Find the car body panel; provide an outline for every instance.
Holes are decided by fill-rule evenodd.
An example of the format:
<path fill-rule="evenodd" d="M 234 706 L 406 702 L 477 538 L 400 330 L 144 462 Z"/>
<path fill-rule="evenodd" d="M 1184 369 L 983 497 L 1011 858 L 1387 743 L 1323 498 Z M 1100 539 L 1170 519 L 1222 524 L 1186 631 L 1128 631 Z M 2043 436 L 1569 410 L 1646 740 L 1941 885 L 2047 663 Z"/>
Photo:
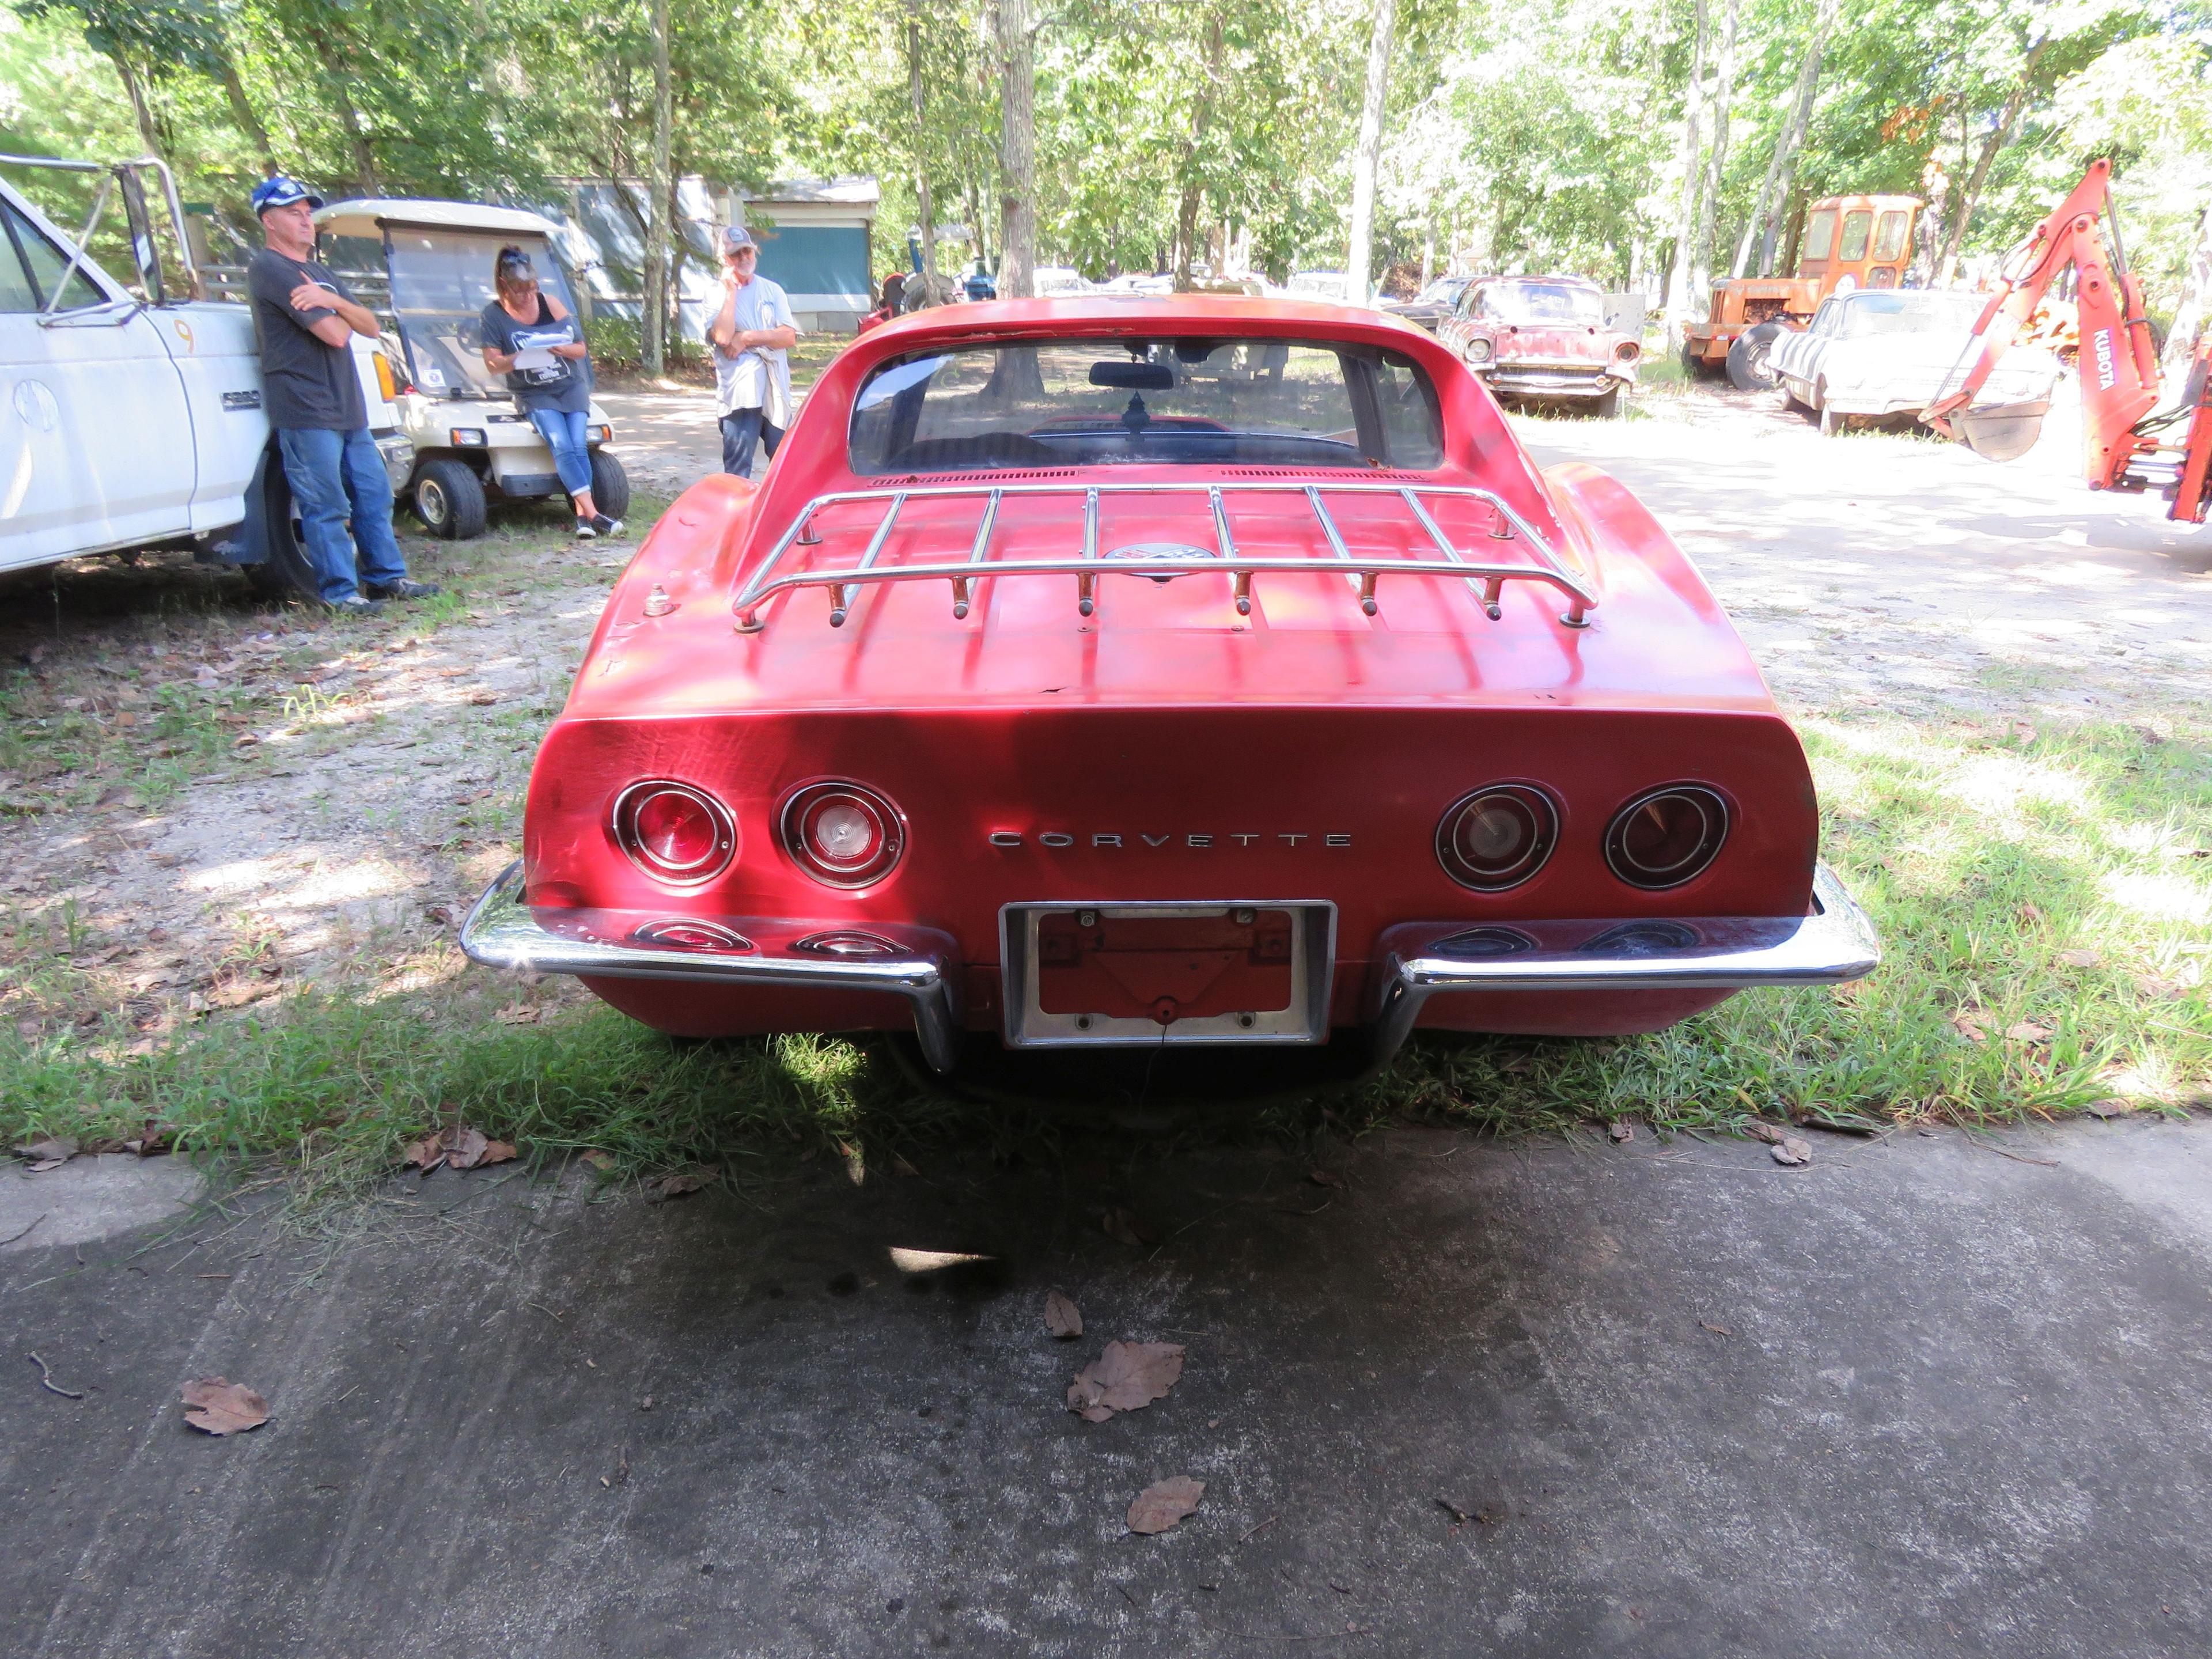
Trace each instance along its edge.
<path fill-rule="evenodd" d="M 830 364 L 760 484 L 716 475 L 691 487 L 655 527 L 617 586 L 532 774 L 516 899 L 550 926 L 578 915 L 712 919 L 738 935 L 854 928 L 938 940 L 890 990 L 823 988 L 814 969 L 771 988 L 756 957 L 654 980 L 560 958 L 617 1007 L 686 1034 L 901 1026 L 927 989 L 955 1025 L 1004 1030 L 1000 918 L 1007 906 L 1328 903 L 1335 921 L 1328 1000 L 1331 1027 L 1368 1026 L 1391 997 L 1401 931 L 1614 918 L 1808 917 L 1819 813 L 1802 749 L 1722 609 L 1690 562 L 1624 487 L 1584 464 L 1537 470 L 1485 391 L 1438 343 L 1375 312 L 1307 303 L 1180 298 L 1145 301 L 1004 301 L 920 313 L 873 331 Z M 1001 471 L 993 542 L 1002 562 L 1079 544 L 1083 491 L 1173 476 L 1218 483 L 1237 556 L 1298 562 L 1251 575 L 1245 611 L 1225 571 L 1151 578 L 1116 564 L 1084 614 L 1073 574 L 980 574 L 964 617 L 942 578 L 854 585 L 836 627 L 829 589 L 798 586 L 763 601 L 754 632 L 732 625 L 735 598 L 774 559 L 779 570 L 928 568 L 974 544 L 979 502 L 917 493 L 885 532 L 883 502 L 809 509 L 836 490 L 971 483 L 971 476 L 856 477 L 843 441 L 860 389 L 886 360 L 954 344 L 1225 336 L 1328 342 L 1408 358 L 1434 386 L 1445 458 L 1433 471 L 1144 465 L 1066 467 L 1068 495 L 1006 494 L 1034 472 Z M 1555 585 L 1507 580 L 1491 620 L 1480 590 L 1445 563 L 1379 578 L 1370 615 L 1302 490 L 1403 485 L 1491 490 L 1595 597 L 1583 627 L 1565 622 Z M 1419 1025 L 1567 1034 L 1655 1030 L 1729 994 L 1725 986 L 1598 982 L 1537 990 L 1423 983 Z M 1560 812 L 1558 847 L 1529 879 L 1504 891 L 1473 891 L 1446 875 L 1434 847 L 1440 817 L 1471 790 L 1502 780 L 1534 780 Z M 1665 892 L 1634 889 L 1612 873 L 1603 846 L 1610 819 L 1643 790 L 1698 779 L 1731 805 L 1728 844 L 1705 872 Z M 887 876 L 854 890 L 815 880 L 780 839 L 793 792 L 824 779 L 860 781 L 896 805 L 907 851 Z M 611 803 L 647 778 L 711 790 L 728 807 L 734 854 L 720 873 L 678 892 L 618 846 Z M 1100 550 L 1160 537 L 1201 539 L 1205 498 L 1100 495 Z M 1383 495 L 1351 496 L 1334 518 L 1351 560 L 1403 558 L 1413 525 Z M 1474 499 L 1439 496 L 1433 513 L 1448 539 L 1486 558 L 1498 522 Z"/>
<path fill-rule="evenodd" d="M 1462 291 L 1450 315 L 1437 325 L 1437 333 L 1493 392 L 1543 400 L 1593 401 L 1633 386 L 1640 370 L 1641 343 L 1604 323 L 1603 295 L 1595 283 L 1576 276 L 1474 277 Z M 1532 320 L 1529 296 L 1575 295 L 1588 316 L 1574 321 Z"/>
<path fill-rule="evenodd" d="M 1976 295 L 1947 293 L 1921 295 L 1905 291 L 1838 295 L 1823 301 L 1808 329 L 1779 336 L 1770 349 L 1769 366 L 1793 401 L 1839 415 L 1880 416 L 1915 415 L 1960 383 L 1973 363 L 1973 324 L 1981 307 Z M 2039 349 L 2021 346 L 2009 355 L 1980 395 L 1983 404 L 2008 404 L 2048 400 L 2062 368 L 2055 356 Z M 1892 331 L 1860 333 L 1877 308 Z"/>

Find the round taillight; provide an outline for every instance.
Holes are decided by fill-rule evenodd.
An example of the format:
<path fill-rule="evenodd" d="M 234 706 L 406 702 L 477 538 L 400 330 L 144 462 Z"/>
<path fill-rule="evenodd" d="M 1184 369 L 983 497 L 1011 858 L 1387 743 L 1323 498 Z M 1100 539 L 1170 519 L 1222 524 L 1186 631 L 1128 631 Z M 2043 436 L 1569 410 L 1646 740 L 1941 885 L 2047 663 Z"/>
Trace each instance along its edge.
<path fill-rule="evenodd" d="M 1467 340 L 1464 355 L 1469 362 L 1480 364 L 1489 362 L 1494 355 L 1493 343 L 1490 339 L 1476 336 Z"/>
<path fill-rule="evenodd" d="M 1543 866 L 1559 841 L 1559 813 L 1547 793 L 1527 784 L 1490 785 L 1465 797 L 1448 809 L 1437 824 L 1436 854 L 1446 873 L 1458 884 L 1478 890 L 1499 890 L 1525 882 Z"/>
<path fill-rule="evenodd" d="M 659 881 L 678 885 L 696 885 L 714 878 L 729 865 L 737 850 L 737 830 L 728 810 L 714 796 L 695 786 L 668 781 L 650 781 L 632 785 L 617 798 L 611 815 L 614 837 L 635 865 Z"/>
<path fill-rule="evenodd" d="M 1604 841 L 1607 860 L 1615 874 L 1630 884 L 1650 890 L 1683 885 L 1705 871 L 1713 861 L 1726 838 L 1730 822 L 1728 805 L 1716 791 L 1700 785 L 1680 784 L 1656 788 L 1632 799 L 1613 817 Z"/>
<path fill-rule="evenodd" d="M 786 803 L 781 816 L 782 842 L 790 856 L 817 879 L 833 886 L 856 888 L 871 884 L 888 876 L 902 857 L 906 836 L 903 818 L 887 799 L 861 786 L 844 781 L 811 784 L 795 792 Z"/>

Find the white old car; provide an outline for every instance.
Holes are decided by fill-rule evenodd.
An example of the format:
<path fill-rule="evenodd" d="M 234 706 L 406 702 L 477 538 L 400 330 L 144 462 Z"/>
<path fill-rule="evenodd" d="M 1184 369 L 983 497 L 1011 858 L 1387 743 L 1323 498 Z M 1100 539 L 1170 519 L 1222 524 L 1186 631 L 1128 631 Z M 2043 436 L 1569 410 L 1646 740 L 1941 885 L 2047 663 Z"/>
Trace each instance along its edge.
<path fill-rule="evenodd" d="M 185 548 L 204 561 L 241 564 L 264 591 L 314 598 L 317 591 L 265 415 L 253 320 L 246 306 L 198 298 L 205 285 L 192 261 L 173 185 L 157 160 L 118 163 L 8 157 L 9 165 L 84 175 L 96 191 L 93 225 L 111 196 L 122 196 L 137 270 L 128 286 L 86 258 L 78 242 L 0 179 L 0 570 L 29 568 L 87 554 Z M 395 482 L 405 478 L 413 461 L 373 346 L 362 339 L 354 348 L 373 431 Z M 181 269 L 164 270 L 148 205 L 149 198 L 171 209 Z"/>
<path fill-rule="evenodd" d="M 1960 383 L 1974 361 L 1972 330 L 1986 301 L 1982 295 L 1953 291 L 1882 289 L 1838 294 L 1822 302 L 1810 325 L 1802 332 L 1784 332 L 1773 343 L 1769 361 L 1786 407 L 1803 408 L 1817 417 L 1822 433 L 1833 435 L 1850 420 L 1913 416 Z M 2047 404 L 2061 367 L 2047 351 L 2017 346 L 2008 353 L 1980 396 L 1984 404 Z"/>

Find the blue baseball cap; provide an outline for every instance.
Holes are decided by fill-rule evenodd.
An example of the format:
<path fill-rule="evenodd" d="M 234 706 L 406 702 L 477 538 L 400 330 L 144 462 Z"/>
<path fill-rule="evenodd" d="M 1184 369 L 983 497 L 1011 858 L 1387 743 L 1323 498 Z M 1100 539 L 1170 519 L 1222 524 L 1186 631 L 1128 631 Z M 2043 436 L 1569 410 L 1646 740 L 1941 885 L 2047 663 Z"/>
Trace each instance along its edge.
<path fill-rule="evenodd" d="M 265 179 L 252 191 L 251 199 L 252 210 L 258 216 L 268 209 L 286 206 L 304 200 L 313 209 L 321 209 L 324 200 L 288 176 L 276 175 Z"/>

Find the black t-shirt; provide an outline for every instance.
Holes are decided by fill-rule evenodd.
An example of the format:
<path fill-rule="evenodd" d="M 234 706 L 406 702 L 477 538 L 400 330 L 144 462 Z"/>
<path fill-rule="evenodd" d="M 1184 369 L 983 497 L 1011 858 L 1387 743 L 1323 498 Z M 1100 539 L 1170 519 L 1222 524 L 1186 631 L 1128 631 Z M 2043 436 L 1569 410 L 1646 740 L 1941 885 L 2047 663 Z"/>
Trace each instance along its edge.
<path fill-rule="evenodd" d="M 505 382 L 525 412 L 547 409 L 571 413 L 587 413 L 592 382 L 587 360 L 552 356 L 549 364 L 509 371 Z M 536 321 L 519 324 L 496 299 L 484 307 L 480 317 L 483 345 L 507 356 L 580 340 L 574 317 L 556 320 L 544 293 L 538 293 Z"/>
<path fill-rule="evenodd" d="M 331 271 L 319 263 L 298 261 L 264 248 L 253 255 L 246 270 L 259 343 L 266 413 L 272 428 L 354 431 L 368 426 L 366 404 L 350 345 L 328 346 L 311 331 L 316 320 L 337 314 L 329 308 L 302 312 L 293 308 L 289 296 L 304 280 L 325 286 L 349 301 L 353 297 Z"/>

